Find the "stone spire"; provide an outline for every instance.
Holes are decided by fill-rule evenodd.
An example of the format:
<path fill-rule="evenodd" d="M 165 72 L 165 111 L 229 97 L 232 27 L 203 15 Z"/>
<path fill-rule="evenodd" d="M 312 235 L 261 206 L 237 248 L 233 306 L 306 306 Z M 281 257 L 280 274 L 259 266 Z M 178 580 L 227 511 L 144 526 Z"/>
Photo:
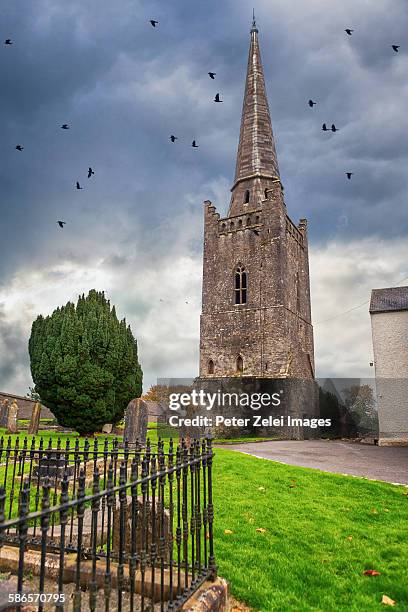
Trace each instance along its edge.
<path fill-rule="evenodd" d="M 271 187 L 272 182 L 279 178 L 279 172 L 274 140 L 267 98 L 258 38 L 258 31 L 254 15 L 252 24 L 245 92 L 244 97 L 234 185 L 231 190 L 232 194 L 229 215 L 235 215 L 260 206 L 261 200 L 265 199 L 265 189 Z"/>

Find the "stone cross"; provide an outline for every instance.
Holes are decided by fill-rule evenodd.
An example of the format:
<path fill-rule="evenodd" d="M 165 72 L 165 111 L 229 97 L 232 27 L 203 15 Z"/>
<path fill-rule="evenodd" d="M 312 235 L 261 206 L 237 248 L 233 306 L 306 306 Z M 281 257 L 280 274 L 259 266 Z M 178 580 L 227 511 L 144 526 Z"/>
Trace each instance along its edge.
<path fill-rule="evenodd" d="M 7 427 L 7 433 L 11 434 L 18 433 L 17 423 L 18 409 L 18 405 L 15 399 L 12 403 L 8 410 Z"/>
<path fill-rule="evenodd" d="M 28 435 L 36 435 L 38 432 L 40 420 L 41 410 L 41 404 L 38 402 L 36 402 L 34 407 L 32 413 L 28 429 Z"/>
<path fill-rule="evenodd" d="M 146 442 L 148 419 L 147 405 L 142 399 L 138 398 L 137 399 L 131 400 L 128 405 L 125 412 L 125 419 L 124 440 L 127 440 L 130 446 L 134 446 L 137 440 L 143 444 Z"/>

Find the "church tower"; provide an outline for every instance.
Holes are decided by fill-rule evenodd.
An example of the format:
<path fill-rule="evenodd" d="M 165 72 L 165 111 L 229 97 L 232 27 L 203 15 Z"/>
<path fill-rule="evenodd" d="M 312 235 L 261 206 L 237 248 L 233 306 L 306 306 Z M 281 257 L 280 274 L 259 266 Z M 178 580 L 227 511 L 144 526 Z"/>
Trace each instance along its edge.
<path fill-rule="evenodd" d="M 200 338 L 200 379 L 231 377 L 314 379 L 313 329 L 311 322 L 307 221 L 302 218 L 297 226 L 288 216 L 280 176 L 267 98 L 255 19 L 251 31 L 248 64 L 235 176 L 228 215 L 222 219 L 210 201 L 204 202 L 204 247 L 202 308 Z"/>

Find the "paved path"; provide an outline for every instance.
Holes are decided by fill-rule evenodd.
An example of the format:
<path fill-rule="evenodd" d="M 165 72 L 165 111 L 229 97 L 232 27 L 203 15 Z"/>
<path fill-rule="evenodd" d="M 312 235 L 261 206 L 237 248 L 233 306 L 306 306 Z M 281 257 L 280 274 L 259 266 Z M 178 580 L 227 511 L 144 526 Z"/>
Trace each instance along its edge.
<path fill-rule="evenodd" d="M 312 440 L 308 441 L 278 441 L 242 444 L 223 446 L 225 448 L 292 465 L 314 468 L 324 471 L 365 477 L 367 478 L 408 485 L 408 447 L 384 447 L 341 441 Z"/>

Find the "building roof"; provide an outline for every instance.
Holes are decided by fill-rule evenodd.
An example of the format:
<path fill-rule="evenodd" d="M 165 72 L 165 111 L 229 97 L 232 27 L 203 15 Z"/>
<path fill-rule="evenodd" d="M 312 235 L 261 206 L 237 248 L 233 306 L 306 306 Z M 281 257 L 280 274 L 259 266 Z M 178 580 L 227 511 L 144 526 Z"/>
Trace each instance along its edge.
<path fill-rule="evenodd" d="M 263 175 L 279 177 L 278 164 L 268 104 L 263 70 L 258 39 L 258 30 L 254 20 L 251 31 L 251 35 L 245 91 L 243 105 L 239 143 L 236 166 L 235 181 L 256 175 Z"/>
<path fill-rule="evenodd" d="M 403 311 L 408 310 L 408 286 L 403 287 L 396 287 L 380 289 L 373 289 L 371 295 L 370 309 L 369 310 L 371 314 L 374 313 L 398 311 Z"/>

